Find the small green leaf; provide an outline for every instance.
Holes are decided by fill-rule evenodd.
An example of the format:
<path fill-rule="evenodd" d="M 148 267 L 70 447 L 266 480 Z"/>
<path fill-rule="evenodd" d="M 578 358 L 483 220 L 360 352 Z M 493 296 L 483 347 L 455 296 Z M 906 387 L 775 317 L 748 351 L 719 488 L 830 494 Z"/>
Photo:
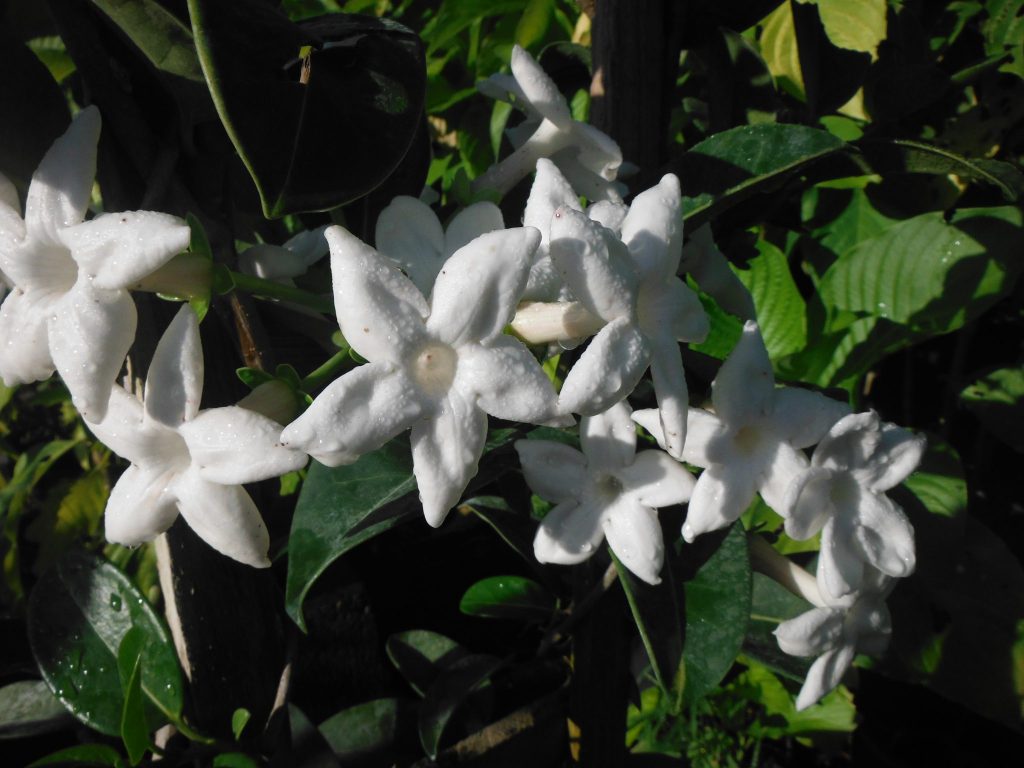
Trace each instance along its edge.
<path fill-rule="evenodd" d="M 65 728 L 73 722 L 64 706 L 56 699 L 45 682 L 38 680 L 26 680 L 12 683 L 0 688 L 0 740 L 20 738 L 48 733 Z"/>
<path fill-rule="evenodd" d="M 123 637 L 119 648 L 117 661 L 124 697 L 120 726 L 120 734 L 131 764 L 137 766 L 151 746 L 150 730 L 146 720 L 144 701 L 141 685 L 141 661 L 143 647 L 146 641 L 145 635 L 136 627 L 132 627 Z"/>
<path fill-rule="evenodd" d="M 410 735 L 416 744 L 416 702 L 407 699 L 385 698 L 367 702 L 342 710 L 320 724 L 319 730 L 343 765 L 389 765 L 396 764 L 402 748 L 408 745 Z"/>
<path fill-rule="evenodd" d="M 495 576 L 478 581 L 466 590 L 460 601 L 459 608 L 465 614 L 484 617 L 513 619 L 528 622 L 542 623 L 549 620 L 555 606 L 554 597 L 542 586 L 533 580 L 519 576 Z"/>
<path fill-rule="evenodd" d="M 504 664 L 500 659 L 485 655 L 469 655 L 444 668 L 427 692 L 421 705 L 418 726 L 421 743 L 424 749 L 431 758 L 436 758 L 444 731 L 458 709 L 473 692 L 485 684 L 493 673 Z"/>
<path fill-rule="evenodd" d="M 442 635 L 425 630 L 411 630 L 390 636 L 386 644 L 386 651 L 390 660 L 410 685 L 419 695 L 424 696 L 442 670 L 468 655 L 467 651 L 456 642 Z"/>
<path fill-rule="evenodd" d="M 251 713 L 248 709 L 242 708 L 238 708 L 233 712 L 231 720 L 231 725 L 233 737 L 237 741 L 240 739 L 241 735 L 249 721 L 251 717 Z"/>
<path fill-rule="evenodd" d="M 515 42 L 523 48 L 528 49 L 543 39 L 550 24 L 554 9 L 554 0 L 527 0 L 525 7 L 522 11 L 517 24 L 515 34 Z"/>
<path fill-rule="evenodd" d="M 989 431 L 1019 452 L 1024 452 L 1024 366 L 998 369 L 989 373 L 963 390 L 960 395 L 961 400 L 980 420 Z"/>
<path fill-rule="evenodd" d="M 27 768 L 41 768 L 45 766 L 72 768 L 103 767 L 118 768 L 123 768 L 125 764 L 121 755 L 110 746 L 98 744 L 88 744 L 66 748 L 31 763 Z"/>

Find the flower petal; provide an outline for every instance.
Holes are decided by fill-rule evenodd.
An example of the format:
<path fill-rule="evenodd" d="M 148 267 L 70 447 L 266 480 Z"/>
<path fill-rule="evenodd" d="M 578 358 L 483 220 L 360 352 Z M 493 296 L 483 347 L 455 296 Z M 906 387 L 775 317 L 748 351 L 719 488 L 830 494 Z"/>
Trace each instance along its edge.
<path fill-rule="evenodd" d="M 54 244 L 58 243 L 57 230 L 83 221 L 89 201 L 96 170 L 97 145 L 100 133 L 101 121 L 98 109 L 91 105 L 80 112 L 63 135 L 57 139 L 47 152 L 33 176 L 27 195 L 25 221 L 29 236 Z"/>
<path fill-rule="evenodd" d="M 448 258 L 461 248 L 483 234 L 504 229 L 504 223 L 501 211 L 493 202 L 483 201 L 473 204 L 459 211 L 450 221 L 446 230 L 444 240 L 444 258 Z"/>
<path fill-rule="evenodd" d="M 582 418 L 580 426 L 580 436 L 582 451 L 591 472 L 611 471 L 616 474 L 623 468 L 633 463 L 635 457 L 636 441 L 636 432 L 628 403 L 620 401 L 599 414 Z"/>
<path fill-rule="evenodd" d="M 572 123 L 570 129 L 572 141 L 576 148 L 573 166 L 577 165 L 606 182 L 603 186 L 603 194 L 596 195 L 583 189 L 580 190 L 591 201 L 605 200 L 621 203 L 622 195 L 615 189 L 616 185 L 606 183 L 615 179 L 622 162 L 622 152 L 617 143 L 605 133 L 590 124 L 576 121 Z M 580 189 L 573 180 L 571 171 L 567 171 L 563 164 L 562 170 L 574 188 Z"/>
<path fill-rule="evenodd" d="M 817 573 L 817 580 L 823 596 L 827 601 L 840 600 L 861 587 L 864 577 L 865 566 L 855 538 L 855 525 L 848 515 L 840 513 L 827 520 L 821 532 L 821 545 Z"/>
<path fill-rule="evenodd" d="M 622 224 L 627 214 L 629 209 L 626 205 L 608 200 L 601 200 L 587 207 L 586 212 L 587 217 L 617 234 L 621 231 Z"/>
<path fill-rule="evenodd" d="M 514 444 L 519 457 L 526 481 L 534 493 L 546 500 L 558 503 L 580 498 L 586 478 L 586 460 L 583 454 L 570 446 L 553 441 L 525 439 L 517 440 Z"/>
<path fill-rule="evenodd" d="M 223 485 L 203 479 L 195 467 L 177 476 L 170 490 L 177 497 L 179 511 L 192 530 L 209 545 L 224 555 L 244 564 L 259 568 L 269 567 L 269 535 L 260 513 L 246 491 L 240 485 Z"/>
<path fill-rule="evenodd" d="M 908 576 L 914 571 L 916 561 L 914 529 L 903 510 L 884 494 L 861 488 L 857 511 L 858 524 L 855 530 L 857 548 L 865 560 L 884 574 L 900 578 Z"/>
<path fill-rule="evenodd" d="M 303 467 L 307 460 L 306 453 L 280 445 L 281 426 L 267 417 L 238 406 L 229 406 L 202 410 L 195 418 L 181 425 L 179 431 L 187 445 L 195 466 L 206 480 L 227 485 L 249 483 L 276 477 Z"/>
<path fill-rule="evenodd" d="M 301 255 L 281 246 L 273 245 L 266 243 L 259 243 L 247 249 L 239 255 L 239 268 L 241 272 L 269 280 L 290 279 L 305 273 L 308 266 L 307 262 Z"/>
<path fill-rule="evenodd" d="M 446 261 L 435 283 L 430 303 L 431 311 L 426 326 L 434 336 L 455 347 L 471 342 L 485 341 L 497 337 L 511 320 L 525 287 L 533 256 L 540 241 L 540 234 L 536 229 L 523 227 L 484 234 L 460 249 Z"/>
<path fill-rule="evenodd" d="M 606 230 L 581 212 L 572 209 L 562 208 L 555 211 L 550 228 L 550 254 L 552 260 L 576 298 L 594 314 L 608 321 L 632 317 L 636 311 L 637 293 L 637 278 L 627 258 L 624 247 Z"/>
<path fill-rule="evenodd" d="M 726 465 L 712 464 L 698 478 L 689 503 L 687 516 L 682 529 L 683 538 L 688 542 L 693 542 L 696 537 L 704 533 L 724 528 L 739 518 L 753 499 L 758 479 L 757 467 L 745 462 L 737 462 Z"/>
<path fill-rule="evenodd" d="M 791 481 L 787 489 L 782 505 L 788 512 L 785 522 L 785 531 L 790 538 L 797 540 L 807 540 L 819 532 L 829 517 L 836 512 L 830 497 L 833 487 L 833 470 L 813 466 L 806 469 Z"/>
<path fill-rule="evenodd" d="M 514 45 L 511 59 L 511 69 L 517 83 L 532 107 L 544 117 L 560 127 L 567 127 L 572 124 L 572 117 L 565 99 L 554 83 L 530 55 L 518 45 Z"/>
<path fill-rule="evenodd" d="M 651 281 L 642 283 L 639 290 L 637 304 L 638 319 L 642 328 L 650 335 L 678 341 L 701 343 L 706 339 L 710 329 L 709 320 L 696 294 L 678 278 L 673 277 L 666 280 Z"/>
<path fill-rule="evenodd" d="M 817 656 L 834 648 L 841 643 L 844 623 L 844 610 L 835 608 L 814 608 L 793 618 L 780 623 L 774 633 L 780 649 L 787 654 L 800 657 Z"/>
<path fill-rule="evenodd" d="M 111 491 L 105 510 L 105 536 L 110 542 L 132 547 L 151 540 L 168 529 L 178 516 L 177 498 L 167 490 L 173 475 L 161 467 L 147 468 L 131 465 L 120 477 Z"/>
<path fill-rule="evenodd" d="M 60 243 L 55 245 L 41 239 L 28 237 L 23 241 L 13 243 L 10 248 L 0 248 L 0 267 L 14 285 L 26 290 L 48 294 L 55 299 L 69 290 L 75 283 L 78 273 L 76 265 L 67 249 Z"/>
<path fill-rule="evenodd" d="M 475 402 L 485 412 L 498 418 L 521 422 L 546 423 L 557 415 L 557 395 L 550 381 L 534 357 L 522 343 L 508 336 L 501 335 L 484 345 L 466 345 L 460 348 L 457 371 L 453 387 L 471 402 Z"/>
<path fill-rule="evenodd" d="M 17 191 L 13 184 L 0 172 L 0 266 L 14 250 L 20 241 L 24 240 L 26 234 L 25 225 L 20 213 L 20 203 Z"/>
<path fill-rule="evenodd" d="M 445 238 L 441 223 L 431 208 L 416 198 L 402 195 L 395 197 L 379 215 L 376 224 L 375 241 L 378 252 L 396 261 L 424 296 L 428 295 L 445 258 Z"/>
<path fill-rule="evenodd" d="M 640 503 L 648 507 L 658 508 L 687 502 L 691 498 L 696 482 L 693 475 L 665 452 L 654 450 L 646 450 L 640 452 L 632 463 L 614 474 L 623 482 L 624 494 L 636 499 Z"/>
<path fill-rule="evenodd" d="M 728 429 L 716 415 L 702 409 L 690 407 L 687 413 L 687 432 L 683 452 L 683 460 L 690 464 L 701 467 L 706 467 L 713 463 L 708 454 L 709 447 L 721 441 L 726 437 Z"/>
<path fill-rule="evenodd" d="M 120 386 L 115 385 L 111 392 L 106 414 L 101 421 L 87 423 L 88 427 L 98 439 L 119 456 L 135 464 L 156 467 L 163 471 L 175 469 L 178 463 L 188 458 L 184 442 L 176 432 L 158 423 L 145 421 L 143 404 Z"/>
<path fill-rule="evenodd" d="M 816 703 L 840 684 L 843 676 L 851 665 L 855 654 L 853 646 L 844 644 L 833 650 L 826 652 L 816 659 L 809 670 L 804 684 L 801 689 L 796 701 L 797 712 L 803 710 Z"/>
<path fill-rule="evenodd" d="M 657 401 L 662 434 L 665 444 L 664 448 L 673 458 L 681 459 L 686 438 L 688 403 L 688 390 L 683 368 L 680 348 L 674 340 L 661 338 L 654 341 L 652 358 L 650 367 Z"/>
<path fill-rule="evenodd" d="M 193 418 L 198 411 L 202 396 L 204 377 L 204 365 L 197 317 L 188 305 L 184 303 L 159 341 L 148 372 L 145 389 L 145 410 L 148 417 L 175 430 L 183 423 Z"/>
<path fill-rule="evenodd" d="M 52 312 L 53 298 L 40 292 L 26 291 L 16 289 L 6 296 L 0 309 L 0 377 L 6 385 L 12 387 L 20 384 L 45 380 L 56 370 L 50 354 L 48 339 L 48 319 Z"/>
<path fill-rule="evenodd" d="M 56 368 L 70 391 L 74 405 L 87 421 L 101 420 L 105 415 L 112 388 L 134 338 L 137 321 L 136 307 L 128 292 L 94 289 L 86 282 L 81 280 L 59 303 L 59 309 L 48 324 L 49 348 Z"/>
<path fill-rule="evenodd" d="M 69 248 L 82 273 L 92 280 L 94 287 L 108 289 L 117 289 L 130 287 L 168 262 L 172 257 L 188 248 L 191 229 L 178 217 L 151 211 L 128 212 L 104 214 L 89 221 L 62 229 L 59 233 L 60 240 Z"/>
<path fill-rule="evenodd" d="M 549 512 L 541 522 L 534 539 L 534 553 L 538 562 L 570 565 L 582 562 L 590 558 L 604 538 L 603 522 L 604 508 L 593 504 L 580 504 L 574 500 L 561 503 Z"/>
<path fill-rule="evenodd" d="M 791 511 L 786 505 L 788 489 L 791 483 L 803 474 L 810 464 L 804 454 L 785 443 L 779 442 L 766 466 L 764 475 L 759 486 L 760 493 L 765 502 L 780 516 L 787 517 Z"/>
<path fill-rule="evenodd" d="M 541 244 L 538 253 L 547 254 L 550 241 L 550 226 L 555 211 L 560 208 L 581 210 L 578 196 L 554 163 L 550 159 L 542 158 L 537 161 L 535 178 L 526 205 L 523 218 L 523 226 L 533 226 L 541 232 Z"/>
<path fill-rule="evenodd" d="M 891 424 L 882 424 L 881 429 L 881 439 L 876 448 L 869 458 L 864 471 L 855 472 L 858 480 L 877 492 L 883 492 L 902 482 L 919 464 L 927 445 L 926 438 Z"/>
<path fill-rule="evenodd" d="M 280 438 L 282 444 L 305 451 L 326 466 L 336 466 L 353 463 L 362 455 L 378 448 L 399 433 L 411 427 L 423 412 L 424 400 L 415 385 L 403 370 L 388 363 L 371 363 L 355 369 L 329 385 L 303 414 L 284 429 Z"/>
<path fill-rule="evenodd" d="M 456 392 L 452 390 L 433 414 L 420 420 L 413 426 L 411 436 L 413 467 L 426 520 L 432 527 L 440 526 L 452 507 L 456 505 L 470 480 L 476 473 L 487 435 L 487 418 L 483 412 Z"/>
<path fill-rule="evenodd" d="M 632 498 L 623 496 L 619 498 L 612 508 L 604 516 L 603 530 L 611 549 L 626 568 L 648 584 L 656 585 L 661 582 L 660 573 L 664 559 L 664 546 L 662 532 L 656 512 Z"/>
<path fill-rule="evenodd" d="M 774 401 L 774 376 L 769 358 L 757 324 L 747 320 L 737 344 L 723 364 L 712 384 L 712 398 L 716 412 L 723 422 L 736 428 L 762 420 L 771 415 Z"/>
<path fill-rule="evenodd" d="M 639 194 L 633 199 L 628 213 L 622 224 L 621 239 L 628 247 L 633 262 L 642 281 L 665 280 L 675 276 L 682 255 L 683 222 L 681 212 L 681 193 L 679 179 L 673 174 L 666 174 L 657 185 Z"/>
<path fill-rule="evenodd" d="M 620 318 L 609 323 L 595 336 L 566 377 L 558 399 L 563 412 L 591 415 L 600 413 L 630 395 L 652 359 L 650 342 L 628 318 Z"/>
<path fill-rule="evenodd" d="M 846 404 L 828 397 L 820 393 L 793 387 L 785 387 L 774 390 L 774 409 L 770 418 L 776 433 L 787 442 L 797 448 L 804 448 L 825 440 L 830 429 L 850 413 L 850 407 Z"/>
<path fill-rule="evenodd" d="M 396 268 L 392 262 L 341 227 L 333 226 L 324 232 L 331 249 L 331 263 L 336 313 L 343 334 L 354 350 L 368 361 L 399 363 L 426 338 L 424 322 L 430 311 L 422 294 L 411 281 Z"/>

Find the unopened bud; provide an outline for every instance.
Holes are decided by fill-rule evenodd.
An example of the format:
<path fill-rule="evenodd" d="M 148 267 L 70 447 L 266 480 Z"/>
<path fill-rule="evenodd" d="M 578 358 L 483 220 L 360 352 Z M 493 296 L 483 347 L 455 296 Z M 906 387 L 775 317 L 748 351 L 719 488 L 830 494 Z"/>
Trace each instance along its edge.
<path fill-rule="evenodd" d="M 578 302 L 525 302 L 519 306 L 511 325 L 514 332 L 527 343 L 538 344 L 572 340 L 591 336 L 605 325 L 605 321 L 594 315 Z"/>

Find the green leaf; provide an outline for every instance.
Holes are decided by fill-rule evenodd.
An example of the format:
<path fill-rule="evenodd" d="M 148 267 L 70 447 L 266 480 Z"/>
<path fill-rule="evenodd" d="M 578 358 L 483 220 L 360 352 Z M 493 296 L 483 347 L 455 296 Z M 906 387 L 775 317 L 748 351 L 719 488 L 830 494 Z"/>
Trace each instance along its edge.
<path fill-rule="evenodd" d="M 380 449 L 363 456 L 354 464 L 332 468 L 314 462 L 309 471 L 298 500 L 291 528 L 286 586 L 286 610 L 299 627 L 306 630 L 301 605 L 313 583 L 334 560 L 361 543 L 416 515 L 417 508 L 393 504 L 416 489 L 408 440 L 399 437 Z"/>
<path fill-rule="evenodd" d="M 817 209 L 843 206 L 839 214 L 814 229 L 812 235 L 817 242 L 836 256 L 846 253 L 862 241 L 879 235 L 897 221 L 878 211 L 872 204 L 870 198 L 865 189 L 835 190 L 837 189 L 819 189 L 812 190 L 817 193 Z M 815 264 L 822 272 L 829 264 L 819 267 Z"/>
<path fill-rule="evenodd" d="M 549 620 L 555 607 L 555 601 L 550 592 L 538 583 L 528 578 L 513 575 L 489 577 L 479 581 L 468 588 L 461 598 L 459 606 L 461 612 L 470 615 L 492 618 L 504 618 L 533 623 L 542 623 Z"/>
<path fill-rule="evenodd" d="M 343 765 L 396 765 L 402 747 L 406 745 L 408 736 L 415 733 L 416 721 L 416 702 L 407 699 L 385 698 L 363 703 L 338 712 L 319 725 L 319 730 Z"/>
<path fill-rule="evenodd" d="M 467 651 L 456 642 L 442 635 L 425 630 L 411 630 L 390 636 L 386 643 L 386 651 L 390 660 L 410 685 L 419 695 L 424 696 L 443 669 L 468 655 Z"/>
<path fill-rule="evenodd" d="M 886 22 L 887 10 L 887 0 L 857 0 L 853 3 L 848 0 L 796 0 L 805 3 L 812 3 L 817 6 L 822 24 L 829 39 L 836 47 L 870 54 L 873 61 L 877 57 L 877 46 L 886 38 L 887 26 Z"/>
<path fill-rule="evenodd" d="M 66 709 L 54 696 L 45 682 L 38 680 L 26 680 L 12 683 L 0 688 L 0 740 L 20 738 L 48 733 L 65 728 L 72 722 Z"/>
<path fill-rule="evenodd" d="M 31 763 L 27 768 L 35 768 L 45 766 L 65 766 L 69 768 L 101 767 L 121 768 L 125 765 L 121 755 L 110 746 L 98 744 L 88 744 L 66 748 Z"/>
<path fill-rule="evenodd" d="M 459 707 L 476 690 L 485 684 L 491 676 L 503 663 L 500 659 L 481 654 L 466 656 L 443 669 L 426 694 L 420 708 L 418 729 L 422 746 L 431 758 L 436 758 L 444 731 Z"/>
<path fill-rule="evenodd" d="M 735 661 L 745 637 L 751 606 L 751 573 L 745 533 L 740 525 L 733 525 L 712 555 L 703 564 L 692 579 L 684 583 L 686 620 L 683 653 L 685 668 L 684 698 L 687 703 L 694 703 L 717 685 Z"/>
<path fill-rule="evenodd" d="M 228 752 L 216 755 L 212 761 L 213 768 L 262 768 L 263 763 L 244 753 L 240 752 Z"/>
<path fill-rule="evenodd" d="M 117 661 L 124 697 L 120 727 L 120 734 L 131 764 L 137 766 L 151 746 L 150 731 L 146 718 L 144 700 L 141 685 L 141 659 L 146 637 L 137 627 L 131 627 L 122 639 L 118 653 Z"/>
<path fill-rule="evenodd" d="M 753 297 L 763 338 L 771 358 L 775 360 L 803 349 L 807 342 L 806 305 L 796 286 L 791 273 L 786 255 L 767 240 L 761 239 L 757 241 L 758 255 L 749 261 L 746 269 L 733 269 Z"/>
<path fill-rule="evenodd" d="M 54 440 L 19 457 L 11 480 L 0 491 L 0 521 L 4 520 L 10 508 L 19 508 L 25 497 L 40 480 L 57 460 L 82 440 L 76 439 Z"/>
<path fill-rule="evenodd" d="M 510 16 L 514 14 L 521 14 L 527 0 L 460 0 L 456 2 L 443 2 L 433 24 L 423 29 L 423 38 L 429 42 L 427 55 L 431 56 L 469 26 L 481 19 L 496 15 Z"/>
<path fill-rule="evenodd" d="M 903 484 L 921 503 L 932 514 L 948 518 L 957 518 L 967 513 L 968 494 L 964 471 L 959 456 L 954 448 L 936 436 L 929 434 L 927 449 L 918 468 L 904 480 Z"/>
<path fill-rule="evenodd" d="M 129 37 L 157 69 L 197 82 L 203 83 L 203 74 L 197 56 L 191 31 L 175 16 L 154 0 L 93 0 L 96 5 Z"/>
<path fill-rule="evenodd" d="M 124 699 L 118 672 L 118 650 L 125 635 L 133 628 L 140 632 L 145 641 L 142 651 L 141 687 L 151 701 L 169 718 L 178 718 L 182 708 L 183 693 L 181 676 L 175 651 L 165 629 L 149 605 L 127 577 L 112 565 L 92 555 L 71 551 L 39 580 L 31 594 L 28 606 L 28 633 L 33 653 L 45 681 L 65 706 L 77 717 L 91 727 L 107 735 L 119 736 Z"/>
<path fill-rule="evenodd" d="M 703 343 L 690 345 L 692 350 L 722 360 L 726 358 L 735 346 L 742 333 L 743 321 L 734 315 L 722 309 L 711 296 L 691 285 L 696 289 L 705 312 L 708 316 L 710 323 L 709 334 Z"/>
<path fill-rule="evenodd" d="M 526 50 L 543 39 L 550 24 L 554 9 L 554 0 L 527 0 L 526 5 L 519 17 L 515 33 L 515 42 Z"/>
<path fill-rule="evenodd" d="M 828 132 L 795 124 L 762 123 L 755 125 L 737 127 L 712 136 L 691 148 L 683 157 L 678 174 L 683 184 L 683 213 L 688 227 L 695 228 L 719 215 L 722 211 L 755 194 L 769 192 L 779 187 L 796 173 L 817 161 L 841 150 L 848 145 Z"/>
<path fill-rule="evenodd" d="M 258 0 L 223 3 L 212 0 L 189 0 L 188 5 L 200 62 L 221 121 L 257 187 L 266 217 L 278 217 L 294 212 L 330 209 L 362 196 L 382 183 L 396 168 L 411 145 L 420 126 L 425 90 L 425 70 L 419 37 L 398 24 L 369 17 L 332 14 L 295 25 L 274 8 Z M 304 46 L 313 46 L 310 56 L 299 57 Z M 346 118 L 337 119 L 342 104 Z"/>
<path fill-rule="evenodd" d="M 1018 366 L 992 371 L 964 389 L 960 394 L 960 398 L 989 431 L 1019 452 L 1024 452 L 1024 367 Z"/>
<path fill-rule="evenodd" d="M 772 579 L 760 573 L 754 573 L 752 579 L 750 621 L 743 644 L 743 652 L 774 672 L 791 680 L 803 683 L 812 660 L 786 655 L 779 647 L 773 634 L 779 623 L 795 617 L 813 608 L 809 602 L 793 594 Z M 790 702 L 792 698 L 787 692 L 787 698 Z"/>
<path fill-rule="evenodd" d="M 288 704 L 287 708 L 291 735 L 291 748 L 288 758 L 288 764 L 297 768 L 340 768 L 339 764 L 325 738 L 302 711 L 292 704 Z"/>
<path fill-rule="evenodd" d="M 762 57 L 781 89 L 802 101 L 806 98 L 792 9 L 789 2 L 782 2 L 763 22 L 760 43 Z"/>
<path fill-rule="evenodd" d="M 231 720 L 231 727 L 233 736 L 236 741 L 240 740 L 241 735 L 249 721 L 251 717 L 251 713 L 248 709 L 242 708 L 238 708 L 233 712 Z"/>
<path fill-rule="evenodd" d="M 38 544 L 39 549 L 33 570 L 40 573 L 50 568 L 67 549 L 78 541 L 97 535 L 101 528 L 101 522 L 110 490 L 106 467 L 97 467 L 76 478 L 58 503 L 46 505 L 31 521 L 25 531 L 26 538 Z"/>

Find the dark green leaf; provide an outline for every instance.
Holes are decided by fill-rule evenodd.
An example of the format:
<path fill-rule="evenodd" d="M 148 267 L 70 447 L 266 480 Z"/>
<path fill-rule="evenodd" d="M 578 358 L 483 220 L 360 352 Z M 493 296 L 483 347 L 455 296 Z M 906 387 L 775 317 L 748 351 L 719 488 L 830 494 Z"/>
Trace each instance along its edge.
<path fill-rule="evenodd" d="M 419 128 L 425 91 L 425 70 L 419 37 L 399 25 L 374 18 L 335 13 L 295 25 L 269 4 L 253 0 L 224 3 L 211 0 L 189 0 L 189 10 L 201 65 L 223 125 L 256 184 L 266 217 L 278 217 L 293 212 L 330 209 L 364 195 L 386 179 L 406 154 Z M 305 47 L 312 46 L 308 56 L 299 56 Z"/>
<path fill-rule="evenodd" d="M 151 701 L 170 718 L 179 715 L 182 707 L 182 683 L 175 650 L 163 626 L 149 605 L 127 577 L 112 565 L 91 555 L 71 551 L 39 580 L 30 597 L 28 609 L 28 632 L 32 650 L 44 679 L 65 706 L 82 721 L 104 734 L 119 736 L 124 699 L 118 672 L 118 652 L 122 639 L 130 629 L 138 629 L 145 641 L 142 652 L 141 687 Z"/>
<path fill-rule="evenodd" d="M 960 395 L 961 400 L 981 421 L 984 426 L 996 436 L 1018 451 L 1024 452 L 1024 367 L 1019 366 L 994 370 L 963 390 Z"/>
<path fill-rule="evenodd" d="M 390 636 L 386 644 L 386 651 L 389 658 L 413 689 L 423 697 L 442 670 L 467 655 L 467 651 L 456 642 L 442 635 L 425 630 L 411 630 Z"/>
<path fill-rule="evenodd" d="M 288 709 L 289 722 L 291 731 L 291 750 L 288 757 L 288 765 L 297 768 L 340 768 L 339 764 L 325 738 L 302 711 L 290 703 Z"/>
<path fill-rule="evenodd" d="M 752 579 L 750 623 L 743 644 L 743 652 L 778 674 L 802 683 L 810 666 L 810 660 L 785 654 L 779 647 L 773 634 L 779 623 L 812 609 L 812 605 L 803 599 L 794 595 L 772 579 L 759 573 L 754 573 Z M 787 695 L 791 702 L 792 697 Z"/>
<path fill-rule="evenodd" d="M 33 768 L 45 766 L 58 766 L 71 768 L 100 767 L 123 768 L 124 762 L 121 755 L 110 746 L 98 744 L 87 744 L 64 749 L 31 763 L 27 768 Z"/>
<path fill-rule="evenodd" d="M 716 217 L 719 213 L 754 194 L 771 191 L 814 162 L 837 152 L 847 145 L 828 132 L 799 125 L 763 123 L 735 128 L 712 136 L 691 148 L 683 157 L 678 173 L 683 185 L 683 211 L 688 227 L 695 228 Z"/>
<path fill-rule="evenodd" d="M 131 764 L 137 766 L 151 746 L 141 684 L 141 659 L 146 637 L 138 628 L 132 627 L 123 637 L 119 648 L 117 662 L 121 678 L 124 697 L 120 727 L 120 734 Z"/>
<path fill-rule="evenodd" d="M 348 767 L 390 765 L 396 763 L 399 751 L 408 744 L 408 736 L 412 735 L 415 744 L 416 703 L 407 699 L 388 698 L 374 700 L 345 709 L 329 718 L 319 725 L 319 730 L 344 766 Z"/>
<path fill-rule="evenodd" d="M 555 606 L 554 597 L 542 586 L 533 580 L 519 576 L 494 576 L 477 582 L 467 589 L 460 601 L 459 608 L 465 614 L 484 617 L 513 619 L 528 622 L 542 623 L 549 620 Z"/>
<path fill-rule="evenodd" d="M 199 83 L 203 83 L 203 75 L 196 53 L 191 31 L 176 17 L 155 0 L 93 0 L 123 31 L 158 69 Z"/>
<path fill-rule="evenodd" d="M 213 768 L 262 768 L 263 764 L 247 754 L 239 752 L 229 752 L 217 755 L 213 760 Z"/>
<path fill-rule="evenodd" d="M 299 626 L 306 629 L 301 606 L 311 586 L 330 563 L 357 545 L 416 515 L 418 508 L 393 504 L 416 489 L 408 441 L 400 437 L 378 450 L 365 455 L 352 465 L 329 468 L 313 462 L 299 497 L 291 529 L 286 587 L 286 611 Z"/>
<path fill-rule="evenodd" d="M 936 436 L 929 435 L 927 449 L 918 468 L 902 483 L 921 503 L 932 514 L 954 519 L 966 513 L 968 502 L 967 486 L 963 469 L 959 456 L 954 448 Z"/>
<path fill-rule="evenodd" d="M 421 705 L 418 726 L 421 743 L 424 749 L 431 758 L 435 758 L 439 750 L 442 736 L 446 727 L 459 707 L 474 691 L 487 682 L 488 678 L 502 665 L 502 661 L 491 656 L 481 655 L 470 655 L 459 660 L 442 670 L 427 692 Z"/>
<path fill-rule="evenodd" d="M 424 39 L 429 40 L 428 56 L 441 48 L 461 32 L 476 21 L 490 16 L 518 14 L 522 11 L 527 0 L 461 0 L 457 2 L 443 2 L 433 23 L 423 31 Z"/>
<path fill-rule="evenodd" d="M 753 297 L 763 338 L 771 359 L 775 360 L 803 349 L 807 342 L 806 307 L 793 279 L 786 255 L 767 240 L 760 239 L 756 242 L 759 255 L 749 261 L 745 269 L 734 270 Z"/>
<path fill-rule="evenodd" d="M 13 683 L 0 688 L 0 739 L 22 738 L 56 731 L 67 727 L 72 721 L 65 708 L 54 696 L 45 682 L 38 680 L 26 680 Z"/>
<path fill-rule="evenodd" d="M 698 296 L 710 322 L 710 332 L 703 343 L 690 345 L 692 350 L 722 360 L 728 356 L 738 341 L 742 333 L 743 321 L 721 308 L 718 304 L 710 295 L 698 290 Z"/>

